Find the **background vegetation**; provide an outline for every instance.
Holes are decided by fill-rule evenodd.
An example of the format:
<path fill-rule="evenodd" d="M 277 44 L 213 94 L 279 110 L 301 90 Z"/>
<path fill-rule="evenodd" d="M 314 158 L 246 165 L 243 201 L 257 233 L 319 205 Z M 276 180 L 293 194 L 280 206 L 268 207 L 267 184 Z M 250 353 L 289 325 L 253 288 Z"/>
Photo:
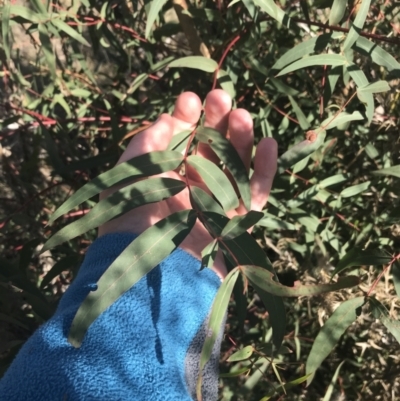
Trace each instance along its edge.
<path fill-rule="evenodd" d="M 211 88 L 222 87 L 234 98 L 234 106 L 248 109 L 254 118 L 257 139 L 272 135 L 279 143 L 280 155 L 306 138 L 315 141 L 314 151 L 288 153 L 282 159 L 267 211 L 253 235 L 268 255 L 282 283 L 292 287 L 296 281 L 309 284 L 329 282 L 333 270 L 351 267 L 362 280 L 358 287 L 324 295 L 285 299 L 287 326 L 283 346 L 270 360 L 271 326 L 258 295 L 249 292 L 246 316 L 231 302 L 221 358 L 221 400 L 348 400 L 395 400 L 400 398 L 399 322 L 400 266 L 397 261 L 400 240 L 399 177 L 399 92 L 400 64 L 393 58 L 399 53 L 400 5 L 389 1 L 302 0 L 294 2 L 265 0 L 217 1 L 154 0 L 145 2 L 80 0 L 54 2 L 35 0 L 28 2 L 4 0 L 1 9 L 1 79 L 0 132 L 1 138 L 0 215 L 0 352 L 2 373 L 29 335 L 52 314 L 60 297 L 74 277 L 88 245 L 96 237 L 93 230 L 40 255 L 40 247 L 53 233 L 87 212 L 97 201 L 93 198 L 55 222 L 50 228 L 47 224 L 53 211 L 89 180 L 113 166 L 131 137 L 145 128 L 163 112 L 170 112 L 178 94 L 189 89 L 204 97 Z M 305 365 L 314 342 L 323 325 L 340 304 L 367 296 L 369 303 L 339 332 L 332 326 L 333 340 L 318 345 L 318 350 L 335 348 L 322 363 L 309 387 L 305 387 Z"/>

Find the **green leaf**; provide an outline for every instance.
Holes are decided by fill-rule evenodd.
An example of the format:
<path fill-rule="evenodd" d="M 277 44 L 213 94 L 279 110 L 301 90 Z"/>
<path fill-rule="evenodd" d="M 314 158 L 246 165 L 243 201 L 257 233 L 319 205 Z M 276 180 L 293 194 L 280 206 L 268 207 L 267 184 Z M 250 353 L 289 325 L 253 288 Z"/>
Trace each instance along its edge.
<path fill-rule="evenodd" d="M 90 47 L 92 47 L 91 46 L 87 40 L 78 32 L 65 22 L 59 19 L 53 18 L 51 21 L 54 26 L 59 30 L 64 32 L 69 36 L 85 46 Z"/>
<path fill-rule="evenodd" d="M 130 180 L 137 179 L 158 174 L 176 169 L 180 165 L 183 160 L 183 156 L 179 152 L 173 151 L 157 151 L 138 156 L 118 165 L 106 172 L 100 175 L 81 188 L 59 207 L 49 220 L 49 225 L 58 218 L 82 203 L 106 189 L 116 184 Z"/>
<path fill-rule="evenodd" d="M 239 201 L 235 191 L 230 181 L 224 172 L 212 162 L 199 156 L 192 155 L 187 158 L 187 163 L 196 170 L 206 185 L 222 206 L 225 211 L 233 210 L 239 206 Z"/>
<path fill-rule="evenodd" d="M 237 96 L 236 95 L 235 87 L 229 74 L 225 71 L 221 69 L 219 69 L 217 75 L 218 82 L 223 90 L 228 93 L 231 98 L 233 99 Z"/>
<path fill-rule="evenodd" d="M 191 186 L 190 191 L 192 205 L 194 209 L 199 209 L 204 212 L 208 212 L 208 211 L 225 216 L 225 212 L 221 207 L 219 203 L 214 200 L 211 196 L 199 187 Z"/>
<path fill-rule="evenodd" d="M 41 49 L 42 49 L 46 59 L 48 67 L 51 73 L 53 81 L 57 80 L 56 69 L 56 60 L 52 44 L 50 40 L 48 30 L 44 24 L 38 24 L 39 38 L 42 46 Z"/>
<path fill-rule="evenodd" d="M 27 20 L 33 23 L 39 23 L 40 19 L 40 15 L 39 15 L 29 8 L 17 5 L 11 5 L 10 8 L 10 14 L 13 16 L 17 16 Z"/>
<path fill-rule="evenodd" d="M 310 374 L 310 375 L 307 381 L 308 386 L 313 380 L 316 371 L 333 349 L 338 342 L 340 338 L 350 325 L 356 320 L 357 316 L 356 310 L 362 306 L 364 302 L 364 297 L 357 297 L 343 302 L 334 312 L 321 329 L 314 342 L 306 363 L 306 374 Z"/>
<path fill-rule="evenodd" d="M 342 19 L 345 13 L 347 5 L 347 0 L 334 0 L 331 9 L 329 16 L 329 25 L 337 25 Z"/>
<path fill-rule="evenodd" d="M 389 71 L 396 70 L 400 70 L 400 63 L 398 63 L 396 59 L 381 47 L 375 43 L 360 35 L 357 40 L 354 44 L 352 48 L 363 55 L 371 58 L 373 62 L 385 67 Z"/>
<path fill-rule="evenodd" d="M 48 1 L 44 2 L 41 0 L 31 0 L 30 2 L 34 7 L 39 14 L 40 14 L 42 18 L 44 18 L 48 17 L 48 11 L 45 5 L 46 4 L 47 6 L 47 2 Z"/>
<path fill-rule="evenodd" d="M 281 284 L 274 280 L 273 275 L 270 271 L 254 265 L 242 265 L 241 270 L 253 285 L 271 294 L 281 297 L 289 297 L 310 296 L 322 294 L 328 292 L 335 291 L 340 289 L 352 287 L 358 285 L 360 281 L 359 277 L 351 276 L 341 277 L 337 282 L 327 284 L 305 285 L 297 285 L 293 287 L 288 287 Z"/>
<path fill-rule="evenodd" d="M 159 13 L 166 2 L 168 0 L 152 0 L 148 9 L 147 16 L 145 35 L 146 39 L 148 39 L 150 35 L 153 25 L 157 18 Z"/>
<path fill-rule="evenodd" d="M 137 76 L 131 84 L 126 93 L 129 95 L 132 95 L 147 79 L 149 74 L 143 73 Z"/>
<path fill-rule="evenodd" d="M 337 367 L 333 376 L 326 392 L 322 401 L 330 401 L 334 388 L 336 382 L 341 368 L 345 361 L 342 361 Z"/>
<path fill-rule="evenodd" d="M 254 350 L 253 346 L 249 345 L 237 351 L 233 354 L 227 359 L 227 362 L 235 362 L 242 361 L 248 359 L 252 356 Z"/>
<path fill-rule="evenodd" d="M 202 259 L 202 266 L 205 267 L 212 268 L 218 251 L 218 241 L 219 240 L 215 239 L 209 243 L 202 251 L 201 253 Z"/>
<path fill-rule="evenodd" d="M 211 59 L 205 57 L 199 56 L 188 56 L 172 61 L 169 65 L 170 68 L 182 67 L 198 69 L 206 72 L 213 73 L 218 67 L 217 62 Z"/>
<path fill-rule="evenodd" d="M 337 66 L 345 65 L 348 62 L 344 56 L 337 54 L 324 54 L 320 55 L 309 56 L 295 62 L 291 64 L 282 70 L 277 76 L 281 76 L 288 73 L 302 68 L 319 65 L 324 66 L 324 65 Z"/>
<path fill-rule="evenodd" d="M 362 120 L 364 119 L 363 115 L 358 111 L 355 111 L 351 114 L 350 114 L 346 112 L 342 112 L 333 118 L 334 117 L 330 117 L 326 119 L 321 123 L 321 127 L 322 127 L 326 130 L 332 129 L 346 123 L 351 121 Z"/>
<path fill-rule="evenodd" d="M 385 92 L 390 90 L 390 87 L 387 81 L 381 80 L 376 82 L 375 82 L 368 85 L 362 88 L 358 88 L 357 90 L 358 94 L 362 96 L 363 93 L 378 93 Z"/>
<path fill-rule="evenodd" d="M 41 252 L 48 250 L 66 241 L 68 241 L 94 228 L 98 227 L 106 222 L 122 215 L 137 207 L 147 204 L 161 201 L 175 195 L 183 190 L 187 186 L 183 181 L 169 178 L 150 178 L 129 185 L 119 190 L 97 203 L 90 212 L 78 220 L 64 227 L 49 239 L 44 245 Z"/>
<path fill-rule="evenodd" d="M 250 211 L 244 215 L 235 216 L 229 221 L 220 234 L 223 238 L 228 239 L 232 239 L 242 234 L 255 225 L 258 221 L 264 217 L 264 213 L 256 211 Z"/>
<path fill-rule="evenodd" d="M 219 377 L 222 378 L 230 378 L 240 376 L 244 373 L 248 372 L 250 370 L 249 367 L 243 367 L 243 368 L 232 370 L 231 372 L 227 373 L 223 373 L 219 374 Z M 237 0 L 233 0 L 235 1 Z"/>
<path fill-rule="evenodd" d="M 372 174 L 377 175 L 386 175 L 393 176 L 399 178 L 400 178 L 400 165 L 396 165 L 391 167 L 378 170 L 372 172 Z"/>
<path fill-rule="evenodd" d="M 4 4 L 3 2 L 2 13 L 2 26 L 3 48 L 6 55 L 7 61 L 9 61 L 11 57 L 11 48 L 9 39 L 10 27 L 10 17 L 11 7 L 10 2 L 5 2 Z"/>
<path fill-rule="evenodd" d="M 373 314 L 375 318 L 380 320 L 391 334 L 395 337 L 396 341 L 400 343 L 400 321 L 390 318 L 389 312 L 387 310 L 384 305 L 383 305 L 374 297 L 368 297 L 368 301 L 370 305 Z"/>
<path fill-rule="evenodd" d="M 347 174 L 336 174 L 336 175 L 329 177 L 321 181 L 318 185 L 321 188 L 326 188 L 333 185 L 346 181 L 351 177 Z"/>
<path fill-rule="evenodd" d="M 343 190 L 340 194 L 341 197 L 344 198 L 352 197 L 357 195 L 367 190 L 370 186 L 371 181 L 367 181 L 365 182 L 360 184 L 354 185 Z"/>
<path fill-rule="evenodd" d="M 326 132 L 321 130 L 317 135 L 316 139 L 312 141 L 308 140 L 303 141 L 295 145 L 279 157 L 278 162 L 278 166 L 277 175 L 281 174 L 289 168 L 311 154 L 321 147 L 325 140 Z"/>
<path fill-rule="evenodd" d="M 310 125 L 310 124 L 307 119 L 303 112 L 297 103 L 292 96 L 289 96 L 289 99 L 291 103 L 293 110 L 299 122 L 300 126 L 303 130 L 305 130 L 309 129 Z"/>
<path fill-rule="evenodd" d="M 344 270 L 354 266 L 359 266 L 382 265 L 386 264 L 390 262 L 392 258 L 388 253 L 382 250 L 378 249 L 367 249 L 353 248 L 343 256 L 338 263 L 331 276 L 332 277 L 344 271 Z"/>
<path fill-rule="evenodd" d="M 391 269 L 392 276 L 393 282 L 397 296 L 399 299 L 400 297 L 400 264 L 398 260 L 396 262 L 392 264 Z"/>
<path fill-rule="evenodd" d="M 274 215 L 265 212 L 263 218 L 256 224 L 259 226 L 265 227 L 271 230 L 275 229 L 296 230 L 296 226 L 291 223 L 285 221 Z"/>
<path fill-rule="evenodd" d="M 226 277 L 219 288 L 212 307 L 208 324 L 207 335 L 200 356 L 200 373 L 197 385 L 197 391 L 198 399 L 201 399 L 202 371 L 209 360 L 211 356 L 214 344 L 221 330 L 223 330 L 224 317 L 225 317 L 232 292 L 239 273 L 238 269 L 233 269 Z"/>
<path fill-rule="evenodd" d="M 276 62 L 271 69 L 274 70 L 280 70 L 289 64 L 297 60 L 302 58 L 307 55 L 314 52 L 318 52 L 324 50 L 330 42 L 332 37 L 332 33 L 328 33 L 307 40 L 297 45 L 293 48 L 288 51 L 282 56 Z"/>
<path fill-rule="evenodd" d="M 179 133 L 173 136 L 168 147 L 168 150 L 174 150 L 180 153 L 184 150 L 186 149 L 187 143 L 189 139 L 190 135 L 192 131 L 188 130 Z"/>
<path fill-rule="evenodd" d="M 63 271 L 72 269 L 72 268 L 76 267 L 79 261 L 79 255 L 69 255 L 71 256 L 67 256 L 60 260 L 56 262 L 53 266 L 44 277 L 40 285 L 40 289 L 44 289 L 52 280 L 63 272 Z"/>
<path fill-rule="evenodd" d="M 209 145 L 211 148 L 225 165 L 233 177 L 238 188 L 244 205 L 247 210 L 250 210 L 251 206 L 251 198 L 249 177 L 245 167 L 238 153 L 231 143 L 217 131 L 210 128 L 201 127 L 197 129 L 196 138 L 201 142 Z"/>
<path fill-rule="evenodd" d="M 291 20 L 288 16 L 282 9 L 277 6 L 273 0 L 253 0 L 255 5 L 260 6 L 261 10 L 265 12 L 273 18 L 283 25 L 290 28 Z"/>
<path fill-rule="evenodd" d="M 74 347 L 79 348 L 88 329 L 95 319 L 120 297 L 178 247 L 190 232 L 196 221 L 196 213 L 192 210 L 184 210 L 175 213 L 161 220 L 146 230 L 130 244 L 108 268 L 97 283 L 98 289 L 89 293 L 79 308 L 72 322 L 69 334 L 68 340 Z"/>
<path fill-rule="evenodd" d="M 369 9 L 371 0 L 362 0 L 361 5 L 358 10 L 357 15 L 351 27 L 349 32 L 343 45 L 343 51 L 350 49 L 359 37 L 359 33 L 362 29 L 364 25 Z"/>

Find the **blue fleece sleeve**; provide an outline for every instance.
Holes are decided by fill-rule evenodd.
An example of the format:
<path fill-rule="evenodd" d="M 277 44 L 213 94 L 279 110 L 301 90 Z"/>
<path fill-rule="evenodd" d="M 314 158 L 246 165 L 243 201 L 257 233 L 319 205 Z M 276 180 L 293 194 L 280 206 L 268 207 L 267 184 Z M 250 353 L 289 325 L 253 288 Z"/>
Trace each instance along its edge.
<path fill-rule="evenodd" d="M 79 350 L 73 347 L 67 341 L 68 332 L 77 309 L 106 269 L 135 237 L 129 233 L 104 235 L 94 242 L 89 249 L 78 275 L 62 298 L 54 316 L 34 333 L 21 350 L 0 383 L 0 401 L 11 401 L 150 401 L 190 401 L 194 398 L 199 352 L 204 341 L 207 317 L 220 284 L 219 278 L 209 269 L 200 270 L 200 262 L 179 248 L 122 296 L 94 321 L 89 329 Z M 204 401 L 217 400 L 217 370 L 219 345 L 217 344 L 207 370 L 203 396 Z"/>

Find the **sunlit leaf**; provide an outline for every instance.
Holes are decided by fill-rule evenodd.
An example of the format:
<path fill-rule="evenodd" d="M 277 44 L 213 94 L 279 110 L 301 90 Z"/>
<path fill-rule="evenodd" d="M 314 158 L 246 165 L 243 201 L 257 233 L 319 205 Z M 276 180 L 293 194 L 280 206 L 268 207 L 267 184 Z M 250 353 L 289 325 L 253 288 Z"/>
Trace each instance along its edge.
<path fill-rule="evenodd" d="M 217 62 L 211 59 L 205 57 L 199 56 L 188 56 L 172 61 L 169 65 L 170 68 L 178 67 L 182 67 L 198 69 L 206 72 L 213 73 L 218 67 Z"/>
<path fill-rule="evenodd" d="M 212 162 L 199 156 L 192 155 L 187 158 L 187 163 L 196 170 L 208 188 L 220 203 L 225 211 L 233 210 L 238 207 L 239 203 L 236 193 L 231 183 L 225 173 Z"/>
<path fill-rule="evenodd" d="M 5 2 L 4 4 L 3 2 L 2 13 L 2 30 L 3 48 L 6 55 L 7 60 L 10 60 L 11 54 L 11 48 L 9 39 L 10 27 L 10 16 L 11 6 L 10 2 Z"/>
<path fill-rule="evenodd" d="M 278 217 L 268 213 L 264 213 L 264 217 L 256 224 L 259 226 L 265 227 L 271 230 L 275 229 L 296 230 L 296 228 L 294 224 L 290 223 L 279 218 Z"/>
<path fill-rule="evenodd" d="M 191 186 L 190 191 L 192 205 L 194 209 L 199 209 L 204 212 L 208 212 L 208 211 L 225 216 L 225 212 L 217 201 L 213 199 L 210 195 L 200 188 L 195 186 Z"/>
<path fill-rule="evenodd" d="M 49 32 L 44 24 L 38 24 L 39 38 L 42 46 L 42 50 L 44 54 L 47 64 L 52 76 L 52 79 L 55 80 L 57 79 L 56 70 L 56 60 L 52 44 L 49 37 Z"/>
<path fill-rule="evenodd" d="M 350 114 L 346 112 L 342 112 L 336 116 L 334 117 L 330 117 L 324 120 L 321 124 L 322 127 L 326 130 L 332 129 L 348 122 L 359 120 L 363 120 L 364 118 L 362 114 L 358 111 L 354 111 L 354 112 Z"/>
<path fill-rule="evenodd" d="M 77 311 L 71 325 L 68 340 L 74 347 L 79 348 L 88 329 L 95 319 L 137 282 L 155 267 L 173 251 L 175 250 L 190 232 L 196 220 L 196 213 L 192 210 L 184 210 L 175 213 L 161 220 L 146 230 L 129 245 L 108 268 L 97 283 L 97 289 L 89 293 Z"/>
<path fill-rule="evenodd" d="M 183 156 L 179 152 L 173 151 L 156 151 L 136 157 L 118 165 L 95 178 L 77 191 L 57 209 L 50 219 L 49 224 L 75 207 L 108 188 L 114 185 L 122 182 L 127 183 L 127 180 L 136 179 L 158 174 L 175 169 L 180 165 L 183 160 Z"/>
<path fill-rule="evenodd" d="M 260 219 L 264 217 L 264 213 L 255 211 L 250 211 L 243 215 L 235 216 L 229 221 L 220 234 L 223 238 L 228 239 L 232 239 L 240 235 L 256 224 Z"/>
<path fill-rule="evenodd" d="M 157 18 L 159 13 L 166 2 L 166 0 L 152 0 L 148 9 L 147 19 L 146 23 L 145 38 L 149 38 L 153 25 Z"/>
<path fill-rule="evenodd" d="M 38 23 L 40 20 L 40 15 L 39 15 L 29 8 L 23 6 L 17 5 L 11 5 L 10 3 L 10 14 L 13 16 L 17 16 L 26 19 L 26 20 L 34 23 Z"/>
<path fill-rule="evenodd" d="M 356 320 L 357 316 L 356 310 L 362 306 L 364 302 L 364 297 L 357 297 L 343 302 L 334 312 L 321 329 L 314 341 L 311 351 L 307 359 L 306 368 L 306 374 L 311 374 L 307 381 L 308 386 L 312 381 L 316 371 L 322 363 L 331 352 L 343 334 L 352 323 Z"/>
<path fill-rule="evenodd" d="M 202 259 L 202 266 L 210 268 L 212 268 L 218 251 L 218 241 L 219 240 L 215 239 L 209 243 L 202 251 L 201 253 Z"/>
<path fill-rule="evenodd" d="M 225 278 L 220 287 L 214 300 L 209 319 L 206 338 L 200 356 L 200 373 L 197 388 L 197 393 L 198 399 L 201 399 L 201 395 L 202 371 L 211 356 L 214 344 L 221 330 L 223 330 L 223 326 L 224 318 L 226 315 L 229 302 L 233 289 L 239 273 L 238 269 L 234 269 Z"/>
<path fill-rule="evenodd" d="M 120 216 L 137 207 L 150 203 L 159 202 L 177 194 L 185 188 L 186 184 L 182 181 L 169 178 L 150 178 L 132 184 L 120 189 L 96 204 L 90 212 L 82 217 L 78 220 L 64 227 L 49 239 L 44 245 L 41 252 L 43 252 L 80 235 L 94 228 L 98 227 L 108 221 Z"/>
<path fill-rule="evenodd" d="M 345 361 L 342 361 L 337 367 L 333 376 L 326 392 L 322 401 L 330 401 L 331 399 L 335 384 L 337 380 L 340 370 L 343 365 Z"/>
<path fill-rule="evenodd" d="M 387 81 L 381 80 L 376 82 L 375 82 L 368 85 L 364 87 L 357 89 L 358 94 L 362 96 L 362 94 L 367 92 L 374 93 L 378 93 L 385 92 L 390 90 L 390 87 Z"/>
<path fill-rule="evenodd" d="M 186 149 L 187 143 L 191 133 L 190 129 L 179 133 L 173 136 L 168 147 L 168 150 L 174 150 L 178 152 L 181 152 Z"/>
<path fill-rule="evenodd" d="M 351 27 L 349 32 L 343 45 L 343 51 L 350 49 L 359 37 L 359 33 L 363 27 L 368 14 L 369 9 L 371 0 L 362 0 L 361 6 L 359 8 L 355 19 Z"/>
<path fill-rule="evenodd" d="M 329 25 L 337 25 L 342 19 L 345 13 L 347 5 L 347 0 L 334 0 L 329 15 Z"/>
<path fill-rule="evenodd" d="M 360 184 L 354 185 L 343 190 L 340 194 L 341 197 L 344 198 L 352 197 L 357 195 L 365 191 L 370 187 L 371 181 L 367 181 L 365 182 Z"/>
<path fill-rule="evenodd" d="M 393 282 L 397 296 L 400 298 L 400 265 L 399 261 L 397 261 L 391 265 L 391 270 Z"/>
<path fill-rule="evenodd" d="M 248 211 L 251 207 L 251 198 L 249 180 L 248 174 L 244 165 L 239 155 L 230 142 L 217 131 L 210 128 L 201 127 L 197 129 L 196 138 L 201 142 L 209 145 L 225 165 L 233 177 L 238 188 L 244 205 Z"/>
<path fill-rule="evenodd" d="M 313 66 L 321 66 L 325 65 L 336 66 L 344 65 L 348 62 L 345 57 L 339 54 L 325 54 L 319 55 L 309 56 L 301 59 L 291 64 L 282 70 L 277 76 L 281 76 L 288 73 L 299 69 L 308 67 Z"/>
<path fill-rule="evenodd" d="M 331 277 L 344 271 L 344 270 L 354 266 L 359 266 L 382 265 L 386 264 L 390 262 L 392 258 L 388 253 L 382 250 L 378 249 L 367 249 L 353 248 L 343 256 L 338 263 L 336 267 L 332 273 Z"/>
<path fill-rule="evenodd" d="M 255 5 L 260 6 L 261 10 L 265 12 L 280 23 L 287 27 L 289 27 L 291 23 L 291 21 L 288 15 L 280 8 L 279 8 L 273 0 L 253 0 Z"/>
<path fill-rule="evenodd" d="M 307 130 L 310 126 L 310 124 L 307 119 L 303 112 L 296 101 L 294 99 L 292 96 L 289 96 L 289 99 L 291 103 L 293 110 L 299 122 L 300 126 L 303 130 Z"/>
<path fill-rule="evenodd" d="M 372 172 L 372 174 L 377 175 L 384 175 L 393 176 L 399 178 L 400 178 L 400 165 L 396 165 L 391 167 L 378 170 Z"/>
<path fill-rule="evenodd" d="M 305 140 L 293 146 L 287 151 L 279 157 L 278 162 L 278 169 L 277 174 L 281 174 L 289 168 L 314 152 L 323 144 L 325 139 L 326 133 L 325 131 L 320 131 L 314 140 Z"/>
<path fill-rule="evenodd" d="M 254 350 L 253 346 L 249 345 L 237 351 L 230 356 L 227 360 L 227 362 L 236 362 L 248 359 L 249 358 L 252 356 Z"/>
<path fill-rule="evenodd" d="M 64 32 L 69 36 L 85 46 L 90 47 L 90 45 L 88 41 L 78 32 L 65 22 L 62 20 L 57 18 L 53 18 L 52 20 L 52 24 L 58 29 Z"/>

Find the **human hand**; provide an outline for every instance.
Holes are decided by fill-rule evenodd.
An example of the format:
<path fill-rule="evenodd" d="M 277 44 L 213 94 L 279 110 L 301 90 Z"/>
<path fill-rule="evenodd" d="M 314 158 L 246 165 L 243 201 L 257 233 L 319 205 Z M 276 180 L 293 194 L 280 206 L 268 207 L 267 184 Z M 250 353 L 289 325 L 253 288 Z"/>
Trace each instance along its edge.
<path fill-rule="evenodd" d="M 185 92 L 178 97 L 172 116 L 164 114 L 150 127 L 133 138 L 117 163 L 121 163 L 145 153 L 166 150 L 173 136 L 185 130 L 194 130 L 202 112 L 202 105 L 198 96 L 190 92 Z M 239 154 L 248 171 L 250 167 L 254 137 L 252 118 L 246 110 L 242 109 L 231 110 L 231 99 L 227 93 L 218 89 L 210 92 L 207 96 L 205 106 L 205 126 L 217 130 L 228 138 Z M 189 191 L 187 188 L 176 195 L 164 201 L 142 206 L 106 223 L 99 227 L 99 236 L 116 232 L 130 232 L 139 234 L 160 220 L 177 211 L 192 208 L 189 196 Z M 277 143 L 271 138 L 263 138 L 258 145 L 254 160 L 254 172 L 251 178 L 251 210 L 261 211 L 267 201 L 277 166 Z M 201 251 L 213 239 L 201 222 L 197 221 L 190 233 L 181 244 L 180 247 L 198 259 L 201 259 Z M 199 143 L 196 154 L 218 164 L 218 158 L 208 145 Z M 213 269 L 222 280 L 228 274 L 221 251 L 219 252 L 214 263 Z M 197 174 L 193 171 L 188 171 L 190 184 L 204 189 L 205 185 Z M 227 213 L 229 218 L 247 213 L 245 207 L 241 204 L 238 208 Z M 176 171 L 170 171 L 159 176 L 182 180 L 185 179 Z M 111 194 L 112 190 L 101 193 L 101 199 Z"/>

